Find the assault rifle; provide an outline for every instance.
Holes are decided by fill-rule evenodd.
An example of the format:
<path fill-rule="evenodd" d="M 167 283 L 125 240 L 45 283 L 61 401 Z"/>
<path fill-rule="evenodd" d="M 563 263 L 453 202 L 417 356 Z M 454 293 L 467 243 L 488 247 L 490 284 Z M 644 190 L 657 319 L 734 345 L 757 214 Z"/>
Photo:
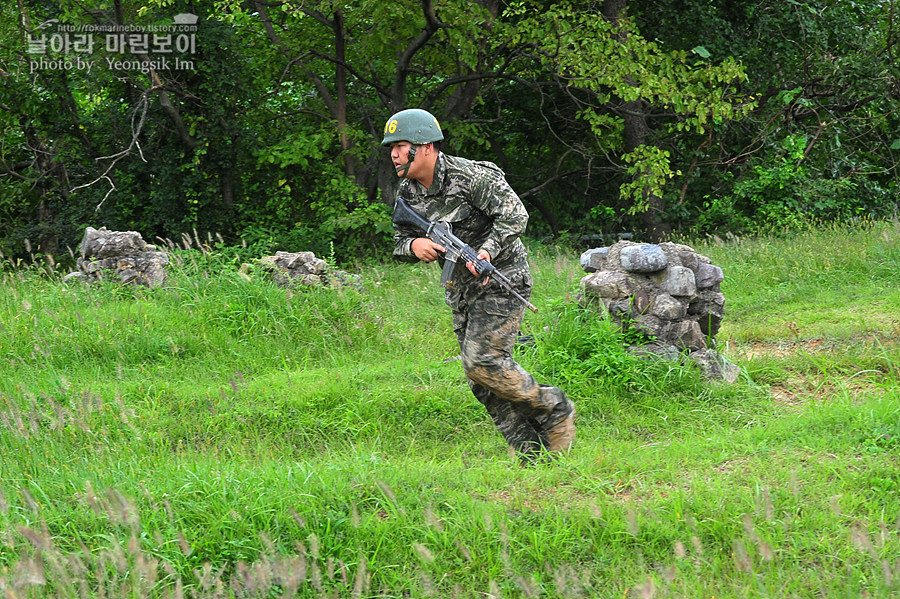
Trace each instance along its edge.
<path fill-rule="evenodd" d="M 464 263 L 472 262 L 477 273 L 481 275 L 495 279 L 503 289 L 525 304 L 527 308 L 534 312 L 539 310 L 515 290 L 510 280 L 486 259 L 479 259 L 476 251 L 453 234 L 451 224 L 447 222 L 431 222 L 421 216 L 411 209 L 404 199 L 397 197 L 392 222 L 399 225 L 407 225 L 415 227 L 425 232 L 426 237 L 445 248 L 444 261 L 440 284 L 446 288 L 458 261 L 461 257 Z"/>

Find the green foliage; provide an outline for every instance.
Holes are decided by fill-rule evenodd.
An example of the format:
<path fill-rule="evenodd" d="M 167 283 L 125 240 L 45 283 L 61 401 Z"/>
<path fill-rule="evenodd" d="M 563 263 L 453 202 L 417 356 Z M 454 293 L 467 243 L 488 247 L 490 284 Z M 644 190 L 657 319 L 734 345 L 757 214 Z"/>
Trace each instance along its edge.
<path fill-rule="evenodd" d="M 629 349 L 649 341 L 640 331 L 631 327 L 621 328 L 615 324 L 596 306 L 585 306 L 569 301 L 557 300 L 549 302 L 549 315 L 545 315 L 543 333 L 538 335 L 534 346 L 520 349 L 520 353 L 527 366 L 563 387 L 569 395 L 577 399 L 606 394 L 619 397 L 628 395 L 656 397 L 663 395 L 673 402 L 680 396 L 695 397 L 703 394 L 703 384 L 697 371 L 687 364 L 674 363 L 651 354 L 645 355 L 637 354 Z"/>
<path fill-rule="evenodd" d="M 640 231 L 648 201 L 662 199 L 651 213 L 684 232 L 747 231 L 759 226 L 795 225 L 800 213 L 821 218 L 891 215 L 898 204 L 896 65 L 890 62 L 891 16 L 877 3 L 813 0 L 788 3 L 632 1 L 616 26 L 605 20 L 596 1 L 507 3 L 498 15 L 473 0 L 446 0 L 435 8 L 436 22 L 426 19 L 421 1 L 363 2 L 340 6 L 326 1 L 265 5 L 227 0 L 208 3 L 156 0 L 111 6 L 108 2 L 31 0 L 0 6 L 0 251 L 27 260 L 26 239 L 40 252 L 57 256 L 76 246 L 86 225 L 140 231 L 146 239 L 178 238 L 182 233 L 219 234 L 228 244 L 265 242 L 280 249 L 331 252 L 344 264 L 377 252 L 386 257 L 389 245 L 385 208 L 395 182 L 377 145 L 384 117 L 395 108 L 420 105 L 439 115 L 447 136 L 446 151 L 499 163 L 531 212 L 530 233 L 535 237 Z M 107 50 L 103 34 L 96 34 L 93 52 L 77 55 L 94 61 L 93 70 L 34 68 L 25 41 L 36 25 L 57 18 L 60 26 L 107 25 L 142 27 L 168 25 L 179 11 L 199 16 L 195 52 L 188 56 L 193 68 L 111 70 L 104 60 L 130 57 Z M 629 100 L 646 116 L 647 138 L 636 149 L 623 140 Z M 784 145 L 794 138 L 806 140 L 802 162 Z M 76 52 L 51 51 L 46 58 L 76 57 Z"/>
<path fill-rule="evenodd" d="M 671 170 L 669 159 L 669 152 L 654 146 L 640 145 L 632 151 L 622 155 L 622 162 L 627 165 L 625 171 L 629 176 L 629 180 L 620 186 L 620 197 L 632 204 L 628 211 L 631 214 L 645 212 L 649 207 L 647 200 L 649 196 L 661 196 L 666 183 L 677 174 Z"/>
<path fill-rule="evenodd" d="M 747 79 L 742 65 L 729 58 L 717 65 L 691 61 L 685 51 L 666 51 L 657 43 L 643 37 L 632 20 L 623 17 L 614 25 L 595 11 L 585 11 L 570 3 L 558 3 L 550 10 L 534 9 L 534 15 L 522 21 L 513 39 L 534 43 L 543 50 L 547 59 L 570 86 L 580 87 L 597 94 L 596 102 L 602 107 L 614 96 L 624 102 L 639 100 L 672 112 L 676 118 L 670 127 L 674 131 L 692 131 L 703 133 L 709 127 L 747 114 L 754 105 L 736 93 L 735 84 Z M 661 195 L 663 185 L 677 173 L 670 167 L 670 152 L 654 147 L 642 146 L 621 155 L 629 179 L 620 186 L 620 196 L 629 202 L 629 212 L 646 212 L 648 195 Z M 589 122 L 602 147 L 621 151 L 625 142 L 620 136 L 622 118 L 590 106 L 581 111 L 581 116 Z"/>
<path fill-rule="evenodd" d="M 554 380 L 559 380 L 563 386 L 574 385 L 587 388 L 599 384 L 610 390 L 630 383 L 639 361 L 626 351 L 626 334 L 620 330 L 609 320 L 601 316 L 596 309 L 582 307 L 577 303 L 560 302 L 549 308 L 553 313 L 548 318 L 547 331 L 539 337 L 530 357 L 535 363 L 536 368 Z"/>
<path fill-rule="evenodd" d="M 699 219 L 699 227 L 706 231 L 770 229 L 796 229 L 812 222 L 834 221 L 866 215 L 867 204 L 855 196 L 857 185 L 852 178 L 836 179 L 818 178 L 804 166 L 807 146 L 804 136 L 795 135 L 784 138 L 778 155 L 755 163 L 751 171 L 734 184 L 732 193 L 720 199 L 707 199 Z"/>
<path fill-rule="evenodd" d="M 312 251 L 320 256 L 335 253 L 341 261 L 351 262 L 366 257 L 384 257 L 392 232 L 389 207 L 380 203 L 369 203 L 361 189 L 335 164 L 323 159 L 334 139 L 333 127 L 327 126 L 312 135 L 295 135 L 259 152 L 258 161 L 260 169 L 280 177 L 274 186 L 262 186 L 257 194 L 240 208 L 249 224 L 241 233 L 242 238 L 269 238 L 280 249 L 291 251 Z M 259 214 L 269 215 L 260 219 Z M 311 173 L 309 167 L 316 165 Z"/>

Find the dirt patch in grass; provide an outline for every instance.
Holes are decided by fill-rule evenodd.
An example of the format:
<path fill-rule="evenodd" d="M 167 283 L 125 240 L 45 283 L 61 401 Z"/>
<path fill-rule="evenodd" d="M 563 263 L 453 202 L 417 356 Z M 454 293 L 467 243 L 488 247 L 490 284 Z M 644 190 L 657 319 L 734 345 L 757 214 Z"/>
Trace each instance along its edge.
<path fill-rule="evenodd" d="M 819 338 L 767 341 L 753 341 L 745 343 L 733 344 L 731 353 L 738 359 L 750 360 L 764 358 L 788 358 L 819 354 L 823 352 L 845 351 L 851 348 L 858 350 L 886 348 L 890 349 L 900 347 L 900 337 L 882 337 L 869 334 L 846 339 L 833 339 Z"/>
<path fill-rule="evenodd" d="M 783 405 L 799 408 L 812 401 L 824 401 L 844 397 L 854 401 L 861 400 L 868 400 L 883 396 L 886 391 L 884 384 L 876 380 L 867 379 L 852 380 L 829 378 L 818 374 L 810 375 L 799 373 L 793 373 L 789 379 L 770 385 L 770 393 L 774 400 Z"/>
<path fill-rule="evenodd" d="M 853 356 L 863 356 L 873 351 L 886 356 L 895 355 L 900 347 L 900 338 L 886 338 L 874 335 L 861 335 L 848 339 L 836 339 L 820 338 L 768 341 L 755 341 L 731 346 L 731 355 L 737 362 L 763 360 L 779 362 L 784 378 L 770 383 L 770 393 L 775 401 L 786 406 L 799 407 L 811 401 L 824 401 L 838 397 L 848 397 L 855 399 L 864 396 L 881 395 L 886 391 L 886 381 L 897 377 L 897 367 L 889 357 L 875 368 L 866 358 L 857 362 Z M 804 359 L 814 360 L 816 365 L 813 369 Z"/>

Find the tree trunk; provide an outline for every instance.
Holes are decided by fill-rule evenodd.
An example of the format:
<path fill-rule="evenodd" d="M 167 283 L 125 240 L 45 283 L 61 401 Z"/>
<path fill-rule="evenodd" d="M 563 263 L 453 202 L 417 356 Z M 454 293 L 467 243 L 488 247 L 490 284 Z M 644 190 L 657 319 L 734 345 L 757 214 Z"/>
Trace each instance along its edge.
<path fill-rule="evenodd" d="M 343 14 L 340 9 L 336 9 L 332 23 L 335 41 L 335 65 L 336 119 L 338 123 L 338 127 L 345 168 L 345 172 L 348 177 L 358 180 L 356 176 L 356 167 L 354 157 L 350 153 L 351 145 L 347 131 L 347 70 L 345 66 L 346 62 L 346 45 Z"/>
<path fill-rule="evenodd" d="M 438 30 L 449 26 L 439 20 L 435 13 L 433 0 L 421 0 L 422 10 L 425 20 L 425 26 L 419 34 L 409 42 L 398 58 L 393 81 L 390 91 L 390 113 L 395 113 L 406 108 L 407 96 L 406 87 L 415 54 L 425 46 Z M 384 157 L 379 157 L 377 173 L 378 185 L 381 191 L 383 202 L 391 206 L 394 204 L 394 195 L 397 183 L 396 172 L 385 153 Z M 390 115 L 385 113 L 382 125 Z M 382 133 L 379 126 L 375 133 Z"/>
<path fill-rule="evenodd" d="M 646 144 L 649 131 L 647 120 L 648 108 L 641 99 L 637 99 L 623 104 L 620 110 L 624 123 L 624 130 L 623 137 L 625 154 L 641 146 Z M 654 242 L 662 241 L 671 234 L 671 226 L 667 223 L 660 220 L 665 208 L 663 198 L 652 192 L 648 187 L 642 191 L 643 199 L 647 206 L 647 210 L 643 213 L 642 218 L 648 240 Z M 625 14 L 627 0 L 604 0 L 602 7 L 603 17 L 614 24 Z M 633 81 L 627 81 L 631 85 L 638 85 Z M 634 177 L 642 177 L 641 172 Z"/>

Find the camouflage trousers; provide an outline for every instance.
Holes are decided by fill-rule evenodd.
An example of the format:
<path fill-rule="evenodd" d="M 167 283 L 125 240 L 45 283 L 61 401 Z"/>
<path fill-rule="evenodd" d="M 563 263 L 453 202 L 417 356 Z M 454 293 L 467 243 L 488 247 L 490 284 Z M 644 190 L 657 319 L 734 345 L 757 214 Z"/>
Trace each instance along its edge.
<path fill-rule="evenodd" d="M 547 429 L 569 414 L 569 403 L 564 393 L 556 387 L 540 384 L 512 358 L 512 351 L 523 319 L 525 308 L 522 303 L 492 283 L 482 289 L 478 280 L 478 288 L 471 286 L 461 293 L 457 291 L 447 300 L 453 309 L 453 326 L 460 346 L 462 363 L 469 385 L 474 395 L 485 407 L 492 420 L 511 448 L 518 452 L 523 460 L 528 463 L 548 447 Z M 519 292 L 526 298 L 530 297 L 531 287 L 523 287 Z"/>

